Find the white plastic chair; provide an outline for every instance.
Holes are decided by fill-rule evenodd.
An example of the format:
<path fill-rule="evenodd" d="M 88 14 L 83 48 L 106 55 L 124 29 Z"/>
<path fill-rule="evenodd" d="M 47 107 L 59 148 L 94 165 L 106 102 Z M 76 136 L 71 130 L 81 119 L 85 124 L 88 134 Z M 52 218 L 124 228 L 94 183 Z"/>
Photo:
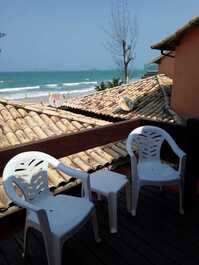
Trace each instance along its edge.
<path fill-rule="evenodd" d="M 167 185 L 171 185 L 176 184 L 179 186 L 180 196 L 180 202 L 179 213 L 184 214 L 183 204 L 184 194 L 184 189 L 183 189 L 186 158 L 186 154 L 179 148 L 171 136 L 167 132 L 160 128 L 153 126 L 144 126 L 136 129 L 131 132 L 128 137 L 127 142 L 127 150 L 130 156 L 131 160 L 132 187 L 132 215 L 135 216 L 140 188 L 145 185 L 156 185 L 161 187 Z M 178 170 L 173 169 L 172 167 L 167 164 L 161 162 L 160 157 L 161 146 L 164 141 L 168 143 L 173 151 L 179 158 L 179 163 Z M 138 158 L 138 161 L 135 154 L 136 151 Z"/>
<path fill-rule="evenodd" d="M 102 169 L 90 174 L 90 179 L 91 191 L 96 193 L 99 199 L 102 196 L 106 197 L 108 202 L 109 222 L 110 229 L 110 233 L 116 233 L 117 231 L 117 195 L 120 190 L 124 187 L 126 187 L 126 188 L 127 210 L 130 211 L 130 191 L 129 182 L 126 176 L 106 169 Z"/>
<path fill-rule="evenodd" d="M 69 168 L 64 165 L 58 160 L 48 154 L 32 151 L 34 152 L 25 152 L 17 155 L 8 162 L 3 173 L 3 180 L 4 188 L 9 198 L 19 206 L 27 209 L 24 239 L 24 255 L 26 251 L 27 230 L 31 227 L 40 231 L 43 235 L 46 252 L 49 265 L 61 265 L 62 255 L 62 247 L 64 242 L 81 228 L 89 218 L 92 218 L 94 233 L 96 241 L 99 242 L 98 229 L 96 215 L 94 206 L 90 199 L 90 183 L 88 174 L 74 169 Z M 72 196 L 62 195 L 53 196 L 48 187 L 47 169 L 49 164 L 56 169 L 68 175 L 81 179 L 85 194 L 84 198 Z M 15 191 L 18 187 L 23 196 L 19 196 L 19 193 Z"/>

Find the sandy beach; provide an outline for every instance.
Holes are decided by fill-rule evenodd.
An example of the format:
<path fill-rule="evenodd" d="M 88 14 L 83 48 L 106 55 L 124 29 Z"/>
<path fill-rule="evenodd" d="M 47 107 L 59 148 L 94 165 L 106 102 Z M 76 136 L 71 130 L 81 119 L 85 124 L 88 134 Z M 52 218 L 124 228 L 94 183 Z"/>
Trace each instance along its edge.
<path fill-rule="evenodd" d="M 38 96 L 40 97 L 35 97 L 15 99 L 9 101 L 16 102 L 18 102 L 23 104 L 34 105 L 36 104 L 49 105 L 49 97 L 47 96 Z M 70 99 L 74 97 L 76 97 L 74 98 L 84 96 L 95 93 L 96 91 L 94 90 L 89 92 L 83 93 L 72 95 L 67 95 L 66 102 L 68 98 L 69 99 Z"/>
<path fill-rule="evenodd" d="M 15 99 L 11 101 L 21 102 L 19 103 L 29 104 L 27 105 L 32 104 L 30 105 L 35 104 L 43 104 L 48 105 L 48 97 L 44 97 L 46 96 L 42 97 L 37 97 L 27 98 Z"/>

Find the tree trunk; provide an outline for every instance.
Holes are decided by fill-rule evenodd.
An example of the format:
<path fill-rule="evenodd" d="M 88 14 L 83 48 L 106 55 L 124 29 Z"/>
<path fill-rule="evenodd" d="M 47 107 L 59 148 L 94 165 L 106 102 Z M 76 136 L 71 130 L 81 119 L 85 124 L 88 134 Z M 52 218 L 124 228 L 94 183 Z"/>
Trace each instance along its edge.
<path fill-rule="evenodd" d="M 124 69 L 123 67 L 124 77 L 124 82 L 126 85 L 128 78 L 128 70 L 127 55 L 127 49 L 126 45 L 127 45 L 125 40 L 122 41 L 123 55 L 123 65 Z"/>
<path fill-rule="evenodd" d="M 128 64 L 125 64 L 124 67 L 124 82 L 125 84 L 128 83 Z"/>

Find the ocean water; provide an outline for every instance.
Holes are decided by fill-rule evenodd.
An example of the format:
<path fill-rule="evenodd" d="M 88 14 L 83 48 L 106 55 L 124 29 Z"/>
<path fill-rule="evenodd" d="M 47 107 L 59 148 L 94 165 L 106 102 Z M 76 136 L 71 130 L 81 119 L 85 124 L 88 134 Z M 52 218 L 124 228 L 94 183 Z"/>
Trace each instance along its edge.
<path fill-rule="evenodd" d="M 31 72 L 0 72 L 0 97 L 4 97 L 9 99 L 30 98 L 44 96 L 46 96 L 50 93 L 62 93 L 66 95 L 81 95 L 94 90 L 96 85 L 102 81 L 106 81 L 111 80 L 120 76 L 119 72 L 115 70 L 91 70 L 87 71 L 53 71 Z M 133 74 L 133 80 L 139 79 L 143 74 L 143 70 L 135 70 Z"/>

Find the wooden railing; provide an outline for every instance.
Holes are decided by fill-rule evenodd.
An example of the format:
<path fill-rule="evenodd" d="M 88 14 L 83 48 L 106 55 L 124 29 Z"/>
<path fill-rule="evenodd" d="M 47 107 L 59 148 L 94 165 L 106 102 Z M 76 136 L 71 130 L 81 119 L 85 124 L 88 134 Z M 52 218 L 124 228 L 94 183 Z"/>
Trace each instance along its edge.
<path fill-rule="evenodd" d="M 81 132 L 68 134 L 63 134 L 59 136 L 54 137 L 50 137 L 42 140 L 32 142 L 32 143 L 23 144 L 13 147 L 5 148 L 0 151 L 0 174 L 1 174 L 7 162 L 14 156 L 22 152 L 29 151 L 38 151 L 45 152 L 57 158 L 59 158 L 92 148 L 103 145 L 123 139 L 125 139 L 129 133 L 134 129 L 140 125 L 140 120 L 132 120 L 128 121 L 120 122 L 119 123 L 91 129 L 86 130 Z"/>
<path fill-rule="evenodd" d="M 92 148 L 103 145 L 123 139 L 125 139 L 132 130 L 140 126 L 148 124 L 158 126 L 164 129 L 170 133 L 177 143 L 188 155 L 187 167 L 188 169 L 186 174 L 185 185 L 185 189 L 188 199 L 196 188 L 196 179 L 195 174 L 192 169 L 193 153 L 194 155 L 193 149 L 194 147 L 190 149 L 190 143 L 189 133 L 187 127 L 183 126 L 160 122 L 153 121 L 144 119 L 136 119 L 134 120 L 130 120 L 117 123 L 83 131 L 81 132 L 69 134 L 65 134 L 55 137 L 50 137 L 46 139 L 33 142 L 4 149 L 0 150 L 0 177 L 7 162 L 15 155 L 22 152 L 29 151 L 39 151 L 48 153 L 57 158 L 58 158 L 73 154 Z"/>
<path fill-rule="evenodd" d="M 147 120 L 135 119 L 136 120 L 131 120 L 119 122 L 115 124 L 108 125 L 101 127 L 91 129 L 76 133 L 67 134 L 63 134 L 55 137 L 51 137 L 41 140 L 30 143 L 23 144 L 16 146 L 3 149 L 0 152 L 0 174 L 1 174 L 8 160 L 10 160 L 13 156 L 22 152 L 29 151 L 39 151 L 48 153 L 57 158 L 58 158 L 73 154 L 92 148 L 103 145 L 123 139 L 125 139 L 132 130 L 142 125 L 149 124 L 158 126 L 163 128 L 167 130 L 174 138 L 181 147 L 183 147 L 182 133 L 183 127 L 181 126 Z"/>

